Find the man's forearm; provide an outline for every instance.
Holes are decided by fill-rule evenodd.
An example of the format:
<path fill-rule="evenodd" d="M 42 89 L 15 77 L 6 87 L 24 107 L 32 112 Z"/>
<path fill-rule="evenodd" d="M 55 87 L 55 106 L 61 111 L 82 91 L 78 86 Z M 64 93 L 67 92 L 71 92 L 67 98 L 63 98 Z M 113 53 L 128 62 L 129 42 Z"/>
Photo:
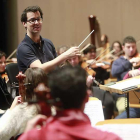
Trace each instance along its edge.
<path fill-rule="evenodd" d="M 58 66 L 66 60 L 68 58 L 64 55 L 62 54 L 60 55 L 54 59 L 43 64 L 41 64 L 40 68 L 41 68 L 47 73 L 51 71 L 57 66 Z"/>

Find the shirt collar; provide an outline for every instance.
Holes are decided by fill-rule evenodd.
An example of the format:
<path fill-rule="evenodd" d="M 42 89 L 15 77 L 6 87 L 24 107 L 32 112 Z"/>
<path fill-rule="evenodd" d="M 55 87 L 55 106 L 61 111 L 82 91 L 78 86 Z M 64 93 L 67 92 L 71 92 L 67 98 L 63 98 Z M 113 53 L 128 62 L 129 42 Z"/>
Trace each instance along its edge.
<path fill-rule="evenodd" d="M 33 45 L 34 43 L 36 46 L 37 42 L 36 44 L 26 33 L 25 35 L 25 39 L 27 39 L 29 43 Z M 42 45 L 44 44 L 44 40 L 40 35 L 40 38 Z"/>

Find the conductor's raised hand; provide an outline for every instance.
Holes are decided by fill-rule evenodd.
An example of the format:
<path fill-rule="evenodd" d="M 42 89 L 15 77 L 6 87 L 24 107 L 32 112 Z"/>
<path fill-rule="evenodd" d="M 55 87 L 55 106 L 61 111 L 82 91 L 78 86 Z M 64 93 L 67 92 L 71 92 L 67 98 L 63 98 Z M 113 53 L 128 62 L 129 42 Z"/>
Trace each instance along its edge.
<path fill-rule="evenodd" d="M 80 56 L 81 55 L 78 47 L 71 47 L 70 49 L 63 53 L 63 55 L 67 58 L 65 59 L 69 59 L 76 56 Z"/>

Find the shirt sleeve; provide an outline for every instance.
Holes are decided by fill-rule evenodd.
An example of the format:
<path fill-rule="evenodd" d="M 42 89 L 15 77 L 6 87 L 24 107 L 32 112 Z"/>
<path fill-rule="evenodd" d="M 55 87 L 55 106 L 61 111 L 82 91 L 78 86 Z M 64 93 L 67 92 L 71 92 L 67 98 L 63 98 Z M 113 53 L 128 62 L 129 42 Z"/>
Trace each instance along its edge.
<path fill-rule="evenodd" d="M 112 71 L 111 69 L 112 76 L 117 77 L 121 75 L 122 75 L 122 73 L 129 71 L 131 69 L 132 65 L 129 61 L 124 59 L 125 60 L 118 58 L 120 59 L 115 60 L 112 65 Z"/>
<path fill-rule="evenodd" d="M 14 126 L 18 125 L 16 123 L 16 117 L 12 112 L 11 110 L 7 110 L 4 115 L 0 118 L 0 140 L 8 140 L 13 136 L 16 134 L 16 127 Z"/>
<path fill-rule="evenodd" d="M 27 69 L 30 65 L 30 64 L 36 60 L 38 60 L 38 59 L 35 54 L 35 53 L 31 48 L 29 45 L 25 44 L 24 44 L 20 46 L 17 53 L 19 61 L 21 61 L 26 67 L 27 65 Z"/>
<path fill-rule="evenodd" d="M 51 47 L 50 49 L 53 54 L 54 58 L 58 57 L 57 56 L 57 54 L 54 46 L 51 40 L 48 40 L 49 43 Z"/>
<path fill-rule="evenodd" d="M 37 113 L 37 111 L 36 106 L 27 106 L 27 105 L 25 102 L 24 104 L 20 104 L 15 107 L 15 108 L 11 110 L 7 110 L 5 114 L 0 118 L 0 140 L 9 140 L 10 138 L 14 136 L 14 137 L 18 135 L 19 134 L 23 133 L 24 131 L 28 120 L 34 117 Z"/>
<path fill-rule="evenodd" d="M 130 78 L 129 75 L 129 73 L 127 73 L 123 78 L 123 80 Z"/>

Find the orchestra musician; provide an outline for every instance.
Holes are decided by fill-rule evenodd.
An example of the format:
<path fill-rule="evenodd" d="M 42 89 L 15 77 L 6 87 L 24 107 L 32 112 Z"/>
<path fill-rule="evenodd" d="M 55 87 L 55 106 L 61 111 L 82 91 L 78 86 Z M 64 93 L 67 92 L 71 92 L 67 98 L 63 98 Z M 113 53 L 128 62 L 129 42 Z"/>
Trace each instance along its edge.
<path fill-rule="evenodd" d="M 121 54 L 122 56 L 124 52 L 123 52 L 122 48 L 122 44 L 118 41 L 114 41 L 112 44 L 111 49 L 110 47 L 110 51 L 115 50 L 112 54 L 107 55 L 108 59 L 110 59 L 114 61 L 115 60 L 121 56 Z"/>
<path fill-rule="evenodd" d="M 99 83 L 104 84 L 104 80 L 108 79 L 110 75 L 110 74 L 111 73 L 107 72 L 106 67 L 98 66 L 96 65 L 95 67 L 96 60 L 94 60 L 96 57 L 96 47 L 95 46 L 91 44 L 90 46 L 83 51 L 84 56 L 87 60 L 87 63 L 89 63 L 93 61 L 95 61 L 95 63 L 93 63 L 93 68 L 92 65 L 90 66 L 96 73 L 95 78 Z M 99 57 L 98 59 L 100 59 Z"/>
<path fill-rule="evenodd" d="M 80 56 L 76 56 L 76 57 L 69 59 L 68 58 L 68 63 L 74 67 L 78 65 L 80 65 L 81 67 L 82 62 L 82 58 Z M 88 73 L 87 80 L 87 86 L 90 88 L 93 83 L 93 78 L 96 74 L 97 73 L 93 70 L 88 69 L 87 72 Z M 89 70 L 89 74 L 88 72 Z M 91 70 L 91 74 L 90 72 Z M 86 69 L 85 68 L 85 70 L 86 70 Z"/>
<path fill-rule="evenodd" d="M 140 55 L 137 51 L 136 41 L 133 36 L 128 36 L 124 38 L 123 42 L 123 46 L 122 46 L 124 53 L 124 55 L 119 57 L 119 58 L 114 61 L 112 65 L 112 71 L 111 69 L 112 76 L 116 77 L 118 81 L 123 80 L 123 78 L 126 74 L 127 72 L 128 74 L 128 71 L 132 70 L 133 67 L 137 65 L 136 64 L 140 62 Z M 118 110 L 119 114 L 123 112 L 125 109 L 125 105 L 124 107 L 125 101 L 125 99 L 124 95 L 117 94 L 117 99 L 118 97 L 116 104 L 116 106 Z"/>
<path fill-rule="evenodd" d="M 6 82 L 7 83 L 9 79 L 8 80 L 8 76 L 6 72 L 5 71 L 6 65 L 10 63 L 17 63 L 16 58 L 12 58 L 7 60 L 6 58 L 6 54 L 4 52 L 0 51 L 0 75 L 3 79 L 4 77 Z"/>
<path fill-rule="evenodd" d="M 109 54 L 110 50 L 109 42 L 108 39 L 107 35 L 103 34 L 101 37 L 101 46 L 100 47 L 102 48 L 100 52 L 101 53 L 100 57 L 102 57 L 108 54 Z M 106 50 L 105 52 L 103 51 Z"/>
<path fill-rule="evenodd" d="M 137 51 L 136 40 L 131 36 L 126 36 L 128 37 L 124 38 L 123 45 L 124 56 L 122 56 L 113 62 L 112 67 L 112 68 L 111 72 L 113 76 L 117 78 L 118 81 L 123 80 L 123 78 L 128 71 L 132 70 L 132 66 L 133 67 L 138 63 L 140 62 L 140 55 Z"/>
<path fill-rule="evenodd" d="M 28 68 L 25 73 L 26 77 L 23 82 L 30 83 L 31 85 L 26 86 L 26 88 L 21 90 L 25 90 L 25 91 L 21 93 L 24 94 L 24 98 L 22 103 L 21 100 L 21 96 L 16 96 L 11 106 L 0 119 L 0 139 L 3 140 L 8 140 L 12 137 L 14 137 L 19 134 L 23 133 L 26 126 L 27 121 L 35 116 L 40 112 L 38 111 L 39 107 L 37 104 L 29 105 L 28 106 L 28 101 L 36 101 L 37 99 L 37 97 L 35 93 L 34 92 L 34 88 L 36 88 L 37 87 L 39 83 L 44 83 L 44 85 L 47 85 L 47 76 L 45 72 L 42 69 L 38 68 Z M 21 92 L 19 89 L 19 93 Z"/>
<path fill-rule="evenodd" d="M 19 71 L 25 72 L 27 68 L 32 67 L 37 67 L 41 68 L 47 73 L 52 70 L 57 66 L 66 60 L 75 56 L 80 55 L 78 47 L 73 47 L 68 50 L 61 55 L 57 56 L 55 49 L 52 42 L 49 40 L 41 37 L 40 34 L 42 26 L 43 20 L 43 13 L 39 6 L 29 6 L 31 7 L 27 7 L 23 12 L 21 16 L 21 21 L 26 30 L 26 34 L 24 39 L 23 40 L 19 45 L 17 51 L 17 59 L 18 63 Z"/>
<path fill-rule="evenodd" d="M 6 54 L 4 52 L 0 51 L 0 74 L 2 78 L 6 77 L 5 78 L 7 81 L 8 77 L 6 73 L 5 74 L 6 61 Z"/>
<path fill-rule="evenodd" d="M 31 139 L 50 140 L 56 140 L 54 139 L 60 140 L 64 139 L 69 140 L 78 140 L 82 139 L 89 140 L 110 140 L 120 140 L 120 138 L 114 134 L 106 132 L 101 131 L 91 126 L 89 119 L 84 113 L 85 104 L 88 100 L 88 96 L 86 84 L 86 79 L 87 75 L 85 71 L 80 66 L 76 67 L 68 66 L 61 69 L 58 69 L 53 72 L 49 77 L 49 85 L 53 98 L 59 98 L 62 103 L 62 105 L 61 106 L 57 106 L 57 111 L 56 115 L 49 118 L 47 118 L 44 116 L 38 116 L 29 122 L 25 131 L 27 131 L 19 137 L 19 140 Z M 39 130 L 35 127 L 38 125 L 42 126 Z M 43 126 L 40 124 L 44 124 L 45 121 L 45 125 Z"/>
<path fill-rule="evenodd" d="M 90 92 L 90 96 L 92 96 L 96 97 L 100 100 L 101 100 L 104 107 L 103 110 L 105 119 L 111 119 L 111 118 L 114 114 L 114 103 L 112 95 L 107 91 L 101 90 L 98 86 L 97 88 L 97 84 L 95 84 L 93 79 L 95 78 L 96 81 L 96 72 L 94 70 L 90 70 L 90 68 L 86 69 L 84 70 L 86 70 L 88 74 L 86 82 L 87 87 L 91 90 L 88 91 Z M 74 67 L 78 65 L 80 65 L 83 69 L 84 64 L 82 67 L 82 62 L 84 63 L 86 62 L 83 62 L 81 57 L 79 56 L 75 57 L 70 59 L 68 59 L 68 63 Z"/>

